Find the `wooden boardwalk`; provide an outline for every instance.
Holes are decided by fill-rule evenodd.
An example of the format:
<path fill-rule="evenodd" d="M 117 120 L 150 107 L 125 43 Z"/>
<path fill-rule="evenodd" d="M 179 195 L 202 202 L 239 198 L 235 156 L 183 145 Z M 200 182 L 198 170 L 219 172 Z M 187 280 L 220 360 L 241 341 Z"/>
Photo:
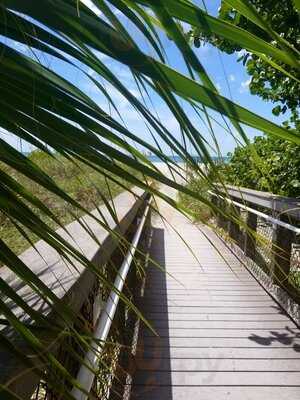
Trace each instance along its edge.
<path fill-rule="evenodd" d="M 141 307 L 146 317 L 151 321 L 159 336 L 155 337 L 149 329 L 141 327 L 136 358 L 136 371 L 134 375 L 132 388 L 133 398 L 148 400 L 231 399 L 238 400 L 295 400 L 300 399 L 300 332 L 295 325 L 276 303 L 263 289 L 224 244 L 207 228 L 201 228 L 202 232 L 177 212 L 166 206 L 161 211 L 170 223 L 189 244 L 196 257 L 189 250 L 178 235 L 157 218 L 153 230 L 152 257 L 168 270 L 166 275 L 154 267 L 149 267 L 146 281 L 145 294 Z"/>

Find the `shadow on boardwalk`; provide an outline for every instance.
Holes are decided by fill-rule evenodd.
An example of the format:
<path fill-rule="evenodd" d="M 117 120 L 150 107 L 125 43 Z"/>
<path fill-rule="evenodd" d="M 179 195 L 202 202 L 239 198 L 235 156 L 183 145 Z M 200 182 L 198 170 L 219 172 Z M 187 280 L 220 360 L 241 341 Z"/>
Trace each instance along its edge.
<path fill-rule="evenodd" d="M 152 245 L 152 256 L 169 274 L 163 273 L 154 266 L 148 267 L 145 296 L 139 308 L 161 336 L 157 337 L 148 328 L 142 327 L 140 334 L 133 377 L 132 398 L 146 400 L 187 400 L 191 399 L 216 400 L 266 400 L 287 400 L 300 398 L 300 358 L 299 354 L 300 338 L 299 330 L 284 312 L 264 290 L 226 246 L 206 227 L 198 229 L 178 213 L 165 210 L 168 219 L 193 250 L 195 257 L 177 234 L 162 223 L 155 221 Z"/>
<path fill-rule="evenodd" d="M 145 316 L 152 325 L 154 329 L 164 328 L 166 335 L 162 336 L 157 336 L 145 325 L 141 326 L 139 337 L 138 348 L 136 359 L 137 372 L 133 378 L 132 398 L 145 399 L 159 399 L 157 391 L 160 387 L 161 382 L 157 382 L 157 372 L 164 370 L 164 395 L 166 399 L 172 400 L 172 386 L 171 375 L 170 352 L 168 314 L 167 307 L 168 309 L 166 274 L 153 265 L 149 265 L 147 272 L 147 276 L 145 288 L 145 296 L 141 304 L 141 309 Z M 153 235 L 151 249 L 151 258 L 163 268 L 165 268 L 165 252 L 164 229 L 153 228 Z M 156 311 L 151 311 L 154 305 L 160 308 L 155 307 Z"/>

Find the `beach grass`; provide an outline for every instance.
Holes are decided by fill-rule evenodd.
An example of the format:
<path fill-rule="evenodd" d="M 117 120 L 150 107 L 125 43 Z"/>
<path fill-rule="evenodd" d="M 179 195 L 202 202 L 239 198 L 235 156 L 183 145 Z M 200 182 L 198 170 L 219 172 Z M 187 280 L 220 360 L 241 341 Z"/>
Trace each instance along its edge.
<path fill-rule="evenodd" d="M 74 199 L 88 211 L 92 210 L 102 203 L 101 196 L 109 201 L 123 190 L 122 187 L 107 179 L 102 175 L 87 165 L 69 160 L 59 155 L 50 156 L 39 151 L 35 151 L 28 156 L 32 161 L 52 178 L 58 186 Z M 8 166 L 1 163 L 0 168 L 6 172 L 18 182 L 25 186 L 30 192 L 43 202 L 44 205 L 55 214 L 63 225 L 70 223 L 77 217 L 81 216 L 83 212 L 64 201 L 61 197 L 57 196 Z M 22 226 L 21 227 L 27 235 L 27 239 L 17 227 L 12 219 L 8 218 L 4 213 L 0 212 L 0 237 L 15 253 L 19 254 L 31 246 L 30 242 L 35 243 L 38 239 L 34 234 Z M 49 226 L 55 229 L 58 227 L 52 219 L 42 214 L 40 210 L 31 205 L 30 208 Z M 120 179 L 121 184 L 127 185 L 124 180 Z"/>
<path fill-rule="evenodd" d="M 210 208 L 205 204 L 201 202 L 195 198 L 184 193 L 180 192 L 179 195 L 179 202 L 181 206 L 185 209 L 189 210 L 189 212 L 195 222 L 206 222 L 212 217 L 212 213 Z M 203 197 L 208 199 L 208 185 L 206 181 L 198 176 L 194 176 L 191 174 L 189 178 L 186 186 L 188 189 L 197 193 Z"/>

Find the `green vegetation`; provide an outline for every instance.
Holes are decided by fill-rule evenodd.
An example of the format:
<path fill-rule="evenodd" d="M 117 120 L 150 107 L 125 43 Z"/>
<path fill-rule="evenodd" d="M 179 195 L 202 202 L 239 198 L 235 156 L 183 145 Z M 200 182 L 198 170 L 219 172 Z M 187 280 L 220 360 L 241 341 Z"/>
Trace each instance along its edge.
<path fill-rule="evenodd" d="M 183 209 L 187 210 L 192 217 L 195 222 L 200 222 L 204 223 L 208 222 L 212 215 L 211 210 L 207 205 L 192 197 L 184 193 L 180 192 L 179 195 L 179 202 Z M 186 187 L 190 190 L 197 193 L 202 197 L 209 200 L 209 196 L 207 192 L 209 188 L 207 181 L 201 177 L 196 176 L 192 174 L 188 178 L 188 183 Z"/>
<path fill-rule="evenodd" d="M 88 211 L 92 210 L 102 203 L 102 197 L 109 200 L 123 190 L 122 187 L 107 179 L 98 172 L 83 163 L 75 163 L 62 157 L 59 155 L 51 156 L 40 151 L 36 151 L 29 154 L 29 159 L 35 163 L 38 167 L 53 179 L 55 183 L 71 197 Z M 18 172 L 11 168 L 1 164 L 0 168 L 25 187 L 43 203 L 59 220 L 64 226 L 83 214 L 83 210 L 78 209 L 50 191 L 47 190 Z M 25 238 L 21 231 L 16 228 L 16 222 L 0 211 L 0 237 L 17 255 L 30 246 L 30 242 Z M 58 228 L 58 224 L 49 217 L 44 215 L 38 207 L 31 206 L 31 208 L 49 227 L 54 229 Z M 33 232 L 25 228 L 29 240 L 33 243 L 39 239 Z M 126 181 L 119 179 L 120 183 L 126 185 Z"/>
<path fill-rule="evenodd" d="M 279 195 L 298 198 L 300 197 L 300 147 L 287 141 L 266 136 L 261 136 L 255 137 L 253 143 L 242 147 L 237 147 L 232 154 L 228 154 L 230 162 L 217 165 L 217 169 L 219 176 L 223 183 L 244 187 L 256 190 L 267 191 Z M 180 200 L 184 208 L 190 210 L 195 221 L 204 221 L 208 219 L 210 215 L 209 208 L 204 204 L 189 195 L 184 194 L 180 194 Z M 207 181 L 200 176 L 191 174 L 189 178 L 187 187 L 193 191 L 197 192 L 206 199 L 209 186 Z M 213 174 L 208 174 L 209 180 L 215 180 Z"/>
<path fill-rule="evenodd" d="M 300 197 L 300 147 L 289 142 L 266 136 L 255 137 L 253 144 L 248 146 L 236 148 L 230 159 L 230 162 L 222 167 L 222 169 L 226 182 L 235 185 L 263 191 L 268 191 L 280 195 L 292 197 Z M 260 167 L 259 169 L 253 155 L 253 148 L 260 159 Z"/>
<path fill-rule="evenodd" d="M 274 115 L 284 114 L 289 110 L 291 114 L 290 119 L 285 122 L 286 127 L 290 125 L 300 129 L 300 118 L 299 111 L 300 99 L 299 95 L 300 91 L 300 75 L 298 71 L 287 65 L 281 64 L 287 72 L 293 72 L 297 77 L 299 81 L 296 81 L 284 73 L 271 65 L 264 57 L 248 51 L 244 51 L 238 59 L 246 66 L 247 71 L 251 78 L 249 86 L 251 93 L 277 104 L 273 109 Z M 293 4 L 293 0 L 250 0 L 246 7 L 253 8 L 259 13 L 259 17 L 263 23 L 267 23 L 272 30 L 296 49 L 300 50 L 299 40 L 300 32 L 300 20 L 299 15 Z M 270 30 L 264 26 L 258 26 L 252 20 L 245 17 L 227 1 L 223 0 L 219 12 L 218 18 L 235 25 L 260 38 L 267 40 L 270 36 Z M 207 32 L 194 28 L 189 34 L 193 39 L 196 47 L 200 47 L 202 42 L 209 42 L 223 51 L 229 54 L 246 49 L 237 42 L 230 40 L 212 32 Z M 281 44 L 279 41 L 277 35 L 273 35 L 271 44 L 279 48 Z"/>
<path fill-rule="evenodd" d="M 145 177 L 174 188 L 198 201 L 206 200 L 206 192 L 195 182 L 189 188 L 170 179 L 145 159 L 144 152 L 151 152 L 172 167 L 172 162 L 161 149 L 168 148 L 168 152 L 181 157 L 196 177 L 200 172 L 200 168 L 190 155 L 197 154 L 208 166 L 212 166 L 210 143 L 215 143 L 214 152 L 218 151 L 212 124 L 209 120 L 210 110 L 214 110 L 229 120 L 244 145 L 248 142 L 240 124 L 252 127 L 284 141 L 300 145 L 300 136 L 293 130 L 276 124 L 221 96 L 179 26 L 181 22 L 193 26 L 196 31 L 236 42 L 251 54 L 248 61 L 262 59 L 266 64 L 257 63 L 261 69 L 252 77 L 259 80 L 266 70 L 268 84 L 273 85 L 269 75 L 272 67 L 277 75 L 284 74 L 277 89 L 280 102 L 283 79 L 291 79 L 286 86 L 293 96 L 299 83 L 299 52 L 293 46 L 293 36 L 278 37 L 265 20 L 247 8 L 254 2 L 243 0 L 230 0 L 230 5 L 254 24 L 253 34 L 241 29 L 235 22 L 229 23 L 208 14 L 190 0 L 91 0 L 95 13 L 79 0 L 42 0 L 36 1 L 8 0 L 0 2 L 2 36 L 0 66 L 0 128 L 27 142 L 46 154 L 51 147 L 55 152 L 58 161 L 52 161 L 40 154 L 28 158 L 0 137 L 0 160 L 3 164 L 0 170 L 0 211 L 7 216 L 1 218 L 4 226 L 9 218 L 34 239 L 41 238 L 67 259 L 77 260 L 103 282 L 104 278 L 86 258 L 53 231 L 58 222 L 65 223 L 70 220 L 65 209 L 79 214 L 98 204 L 97 187 L 105 192 L 104 179 L 93 174 L 106 175 L 150 191 L 176 207 L 174 201 L 154 187 L 150 187 Z M 59 398 L 72 399 L 69 388 L 78 385 L 42 341 L 43 329 L 33 329 L 11 312 L 1 299 L 1 317 L 9 326 L 9 336 L 0 335 L 1 341 L 15 353 L 18 360 L 43 378 L 47 377 L 51 393 L 59 393 Z M 39 276 L 33 282 L 30 268 L 15 255 L 21 250 L 21 243 L 11 251 L 6 243 L 13 245 L 10 236 L 3 239 L 2 230 L 0 241 L 0 260 L 40 297 L 53 308 L 78 346 L 86 348 L 85 336 L 75 331 L 67 314 Z M 149 130 L 149 137 L 144 140 L 140 131 L 130 131 L 121 117 L 122 109 L 114 103 L 114 98 L 125 98 Z M 42 328 L 40 312 L 34 312 L 19 294 L 11 291 L 8 283 L 2 280 L 1 292 L 13 306 L 21 307 Z M 167 108 L 181 129 L 182 141 L 175 135 L 163 115 L 158 116 L 150 101 L 152 96 Z M 164 50 L 171 38 L 187 67 L 183 73 L 173 69 L 173 60 L 169 63 Z M 85 78 L 97 91 L 97 101 L 82 91 L 77 74 Z M 20 399 L 13 392 L 14 383 L 10 388 L 1 385 L 1 398 Z M 16 336 L 26 342 L 31 352 L 27 358 L 18 347 L 19 341 L 13 340 Z M 113 70 L 108 60 L 113 59 L 126 67 L 126 75 Z M 127 72 L 137 84 L 137 91 L 129 90 Z M 206 120 L 209 129 L 205 133 L 199 132 L 199 121 Z M 65 160 L 71 159 L 80 165 L 80 172 Z M 109 104 L 109 114 L 100 107 L 104 102 Z M 25 45 L 31 48 L 26 54 L 21 50 Z M 284 100 L 283 107 L 287 104 L 293 112 L 293 105 Z M 194 110 L 193 119 L 185 110 Z M 51 70 L 58 60 L 61 67 Z M 133 306 L 127 299 L 123 299 L 129 307 Z M 211 135 L 212 140 L 207 141 L 207 132 Z M 67 77 L 62 73 L 69 70 Z M 260 29 L 267 33 L 262 36 Z"/>

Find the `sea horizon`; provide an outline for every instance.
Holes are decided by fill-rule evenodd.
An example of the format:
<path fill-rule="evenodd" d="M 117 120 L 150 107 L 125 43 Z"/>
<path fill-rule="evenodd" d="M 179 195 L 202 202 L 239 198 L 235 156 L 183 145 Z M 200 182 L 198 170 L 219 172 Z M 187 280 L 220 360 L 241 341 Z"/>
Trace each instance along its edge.
<path fill-rule="evenodd" d="M 153 154 L 150 155 L 146 155 L 147 159 L 152 162 L 155 163 L 161 163 L 165 161 Z M 178 155 L 165 155 L 169 158 L 176 163 L 182 163 L 186 161 Z M 228 156 L 220 156 L 222 157 L 215 156 L 211 156 L 211 157 L 213 161 L 226 162 L 224 163 L 228 162 L 229 158 Z M 198 163 L 205 163 L 205 162 L 202 157 L 198 156 L 190 156 Z"/>

